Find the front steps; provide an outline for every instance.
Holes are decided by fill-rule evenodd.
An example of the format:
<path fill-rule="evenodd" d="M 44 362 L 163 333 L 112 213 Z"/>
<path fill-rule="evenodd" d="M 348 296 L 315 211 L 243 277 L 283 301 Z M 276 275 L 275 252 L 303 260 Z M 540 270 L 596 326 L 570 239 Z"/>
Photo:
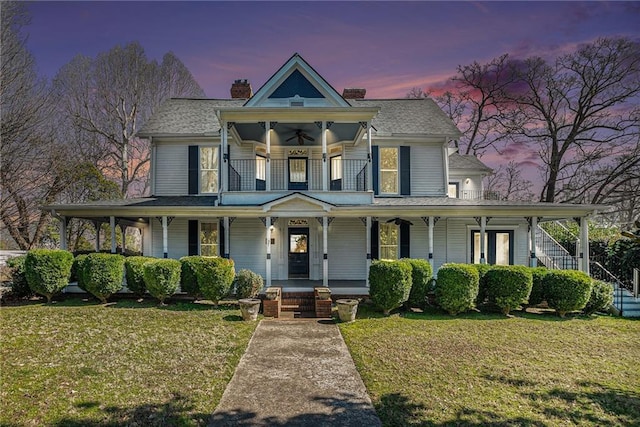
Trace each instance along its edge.
<path fill-rule="evenodd" d="M 622 317 L 640 317 L 640 298 L 635 298 L 629 290 L 623 288 L 621 292 L 617 285 L 615 286 L 614 293 L 614 298 L 613 305 L 618 311 L 622 310 Z M 622 293 L 622 297 L 620 294 Z"/>

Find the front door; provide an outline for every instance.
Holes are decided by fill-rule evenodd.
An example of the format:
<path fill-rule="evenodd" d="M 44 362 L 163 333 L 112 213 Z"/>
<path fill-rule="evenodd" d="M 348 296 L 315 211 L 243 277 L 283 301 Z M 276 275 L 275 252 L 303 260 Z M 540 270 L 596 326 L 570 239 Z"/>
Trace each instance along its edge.
<path fill-rule="evenodd" d="M 309 236 L 309 228 L 289 228 L 288 232 L 289 238 L 288 269 L 289 278 L 308 278 L 309 274 L 309 256 L 308 252 Z"/>

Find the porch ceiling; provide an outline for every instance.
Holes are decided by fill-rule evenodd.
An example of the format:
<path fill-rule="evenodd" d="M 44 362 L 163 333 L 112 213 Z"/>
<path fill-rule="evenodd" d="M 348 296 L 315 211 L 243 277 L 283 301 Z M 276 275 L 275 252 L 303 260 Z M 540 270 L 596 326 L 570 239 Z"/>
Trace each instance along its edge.
<path fill-rule="evenodd" d="M 278 122 L 273 128 L 271 132 L 271 146 L 321 146 L 322 141 L 321 128 L 312 122 Z M 330 144 L 341 142 L 355 142 L 357 138 L 362 136 L 362 126 L 358 123 L 333 123 L 326 131 L 327 139 L 327 143 Z M 265 129 L 258 123 L 236 123 L 234 126 L 236 133 L 242 141 L 253 141 L 261 143 L 265 143 Z M 304 144 L 299 144 L 299 139 L 296 134 L 297 130 L 308 137 L 301 140 Z"/>

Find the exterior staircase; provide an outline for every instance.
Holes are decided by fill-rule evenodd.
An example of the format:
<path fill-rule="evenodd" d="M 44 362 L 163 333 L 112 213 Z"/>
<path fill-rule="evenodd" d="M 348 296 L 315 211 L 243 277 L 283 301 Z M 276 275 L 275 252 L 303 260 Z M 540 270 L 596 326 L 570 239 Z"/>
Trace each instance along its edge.
<path fill-rule="evenodd" d="M 613 305 L 618 312 L 624 317 L 640 317 L 640 296 L 637 287 L 633 290 L 599 263 L 592 261 L 590 263 L 590 274 L 593 278 L 614 284 L 614 298 Z M 579 266 L 577 257 L 570 254 L 570 252 L 554 239 L 542 228 L 538 225 L 535 231 L 536 235 L 536 253 L 539 263 L 550 269 L 572 269 L 577 270 Z"/>
<path fill-rule="evenodd" d="M 303 318 L 304 317 L 315 317 L 315 297 L 314 292 L 283 292 L 282 297 L 281 311 L 283 317 Z"/>

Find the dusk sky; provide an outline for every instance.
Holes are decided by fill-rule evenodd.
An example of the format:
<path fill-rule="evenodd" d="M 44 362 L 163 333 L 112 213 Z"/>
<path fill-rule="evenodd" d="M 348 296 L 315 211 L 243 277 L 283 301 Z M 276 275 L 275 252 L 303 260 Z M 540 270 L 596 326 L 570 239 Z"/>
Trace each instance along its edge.
<path fill-rule="evenodd" d="M 163 54 L 171 50 L 185 63 L 209 97 L 228 98 L 230 85 L 235 78 L 248 78 L 256 91 L 295 51 L 299 53 L 340 92 L 345 87 L 363 87 L 367 89 L 367 98 L 402 97 L 413 87 L 425 88 L 452 75 L 457 65 L 487 61 L 504 53 L 520 56 L 549 55 L 570 50 L 577 44 L 603 36 L 618 36 L 640 37 L 640 2 L 232 2 L 36 2 L 31 4 L 32 22 L 25 30 L 29 33 L 28 46 L 35 56 L 41 74 L 51 77 L 77 54 L 93 56 L 117 45 L 139 40 L 149 57 L 161 60 Z"/>

